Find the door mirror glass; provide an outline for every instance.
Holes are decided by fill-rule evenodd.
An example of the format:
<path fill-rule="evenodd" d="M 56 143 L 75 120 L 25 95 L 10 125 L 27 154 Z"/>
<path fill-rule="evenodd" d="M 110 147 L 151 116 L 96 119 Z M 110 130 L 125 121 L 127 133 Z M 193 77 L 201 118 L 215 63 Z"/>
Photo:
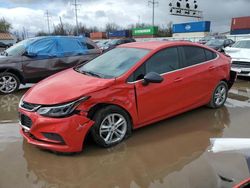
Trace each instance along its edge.
<path fill-rule="evenodd" d="M 154 72 L 151 72 L 147 74 L 146 75 L 143 80 L 143 85 L 148 85 L 150 83 L 161 83 L 163 81 L 163 77 L 159 74 Z"/>

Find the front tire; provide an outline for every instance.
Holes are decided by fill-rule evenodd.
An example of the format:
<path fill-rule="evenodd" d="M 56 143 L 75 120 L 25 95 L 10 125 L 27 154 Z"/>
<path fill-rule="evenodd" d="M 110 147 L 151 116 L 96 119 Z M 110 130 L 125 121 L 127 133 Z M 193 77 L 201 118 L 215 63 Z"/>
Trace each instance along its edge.
<path fill-rule="evenodd" d="M 95 123 L 92 128 L 91 131 L 92 136 L 95 142 L 99 145 L 106 148 L 116 145 L 124 140 L 127 136 L 131 134 L 131 122 L 130 118 L 126 112 L 122 109 L 116 106 L 111 105 L 113 106 L 108 106 L 103 108 L 96 112 L 93 119 L 94 119 Z"/>
<path fill-rule="evenodd" d="M 228 95 L 228 86 L 226 82 L 225 81 L 221 81 L 216 87 L 213 93 L 210 101 L 208 105 L 210 107 L 215 109 L 218 108 L 222 107 L 225 103 L 227 99 Z"/>
<path fill-rule="evenodd" d="M 20 81 L 17 76 L 11 73 L 5 72 L 4 73 L 0 73 L 0 94 L 3 95 L 9 94 L 14 92 L 18 90 L 20 85 Z"/>

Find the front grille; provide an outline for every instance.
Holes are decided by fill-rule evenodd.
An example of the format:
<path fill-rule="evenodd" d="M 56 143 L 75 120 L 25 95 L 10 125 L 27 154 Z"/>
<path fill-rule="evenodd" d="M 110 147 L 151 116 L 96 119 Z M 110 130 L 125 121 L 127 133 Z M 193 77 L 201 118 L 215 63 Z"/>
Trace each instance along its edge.
<path fill-rule="evenodd" d="M 21 125 L 26 126 L 24 127 L 31 128 L 32 126 L 32 120 L 27 116 L 23 114 L 21 114 L 20 117 Z"/>
<path fill-rule="evenodd" d="M 40 105 L 29 103 L 28 103 L 24 101 L 22 101 L 21 104 L 21 108 L 22 108 L 29 111 L 34 111 L 40 107 Z"/>
<path fill-rule="evenodd" d="M 250 62 L 238 61 L 234 61 L 233 60 L 232 65 L 238 67 L 250 68 Z"/>

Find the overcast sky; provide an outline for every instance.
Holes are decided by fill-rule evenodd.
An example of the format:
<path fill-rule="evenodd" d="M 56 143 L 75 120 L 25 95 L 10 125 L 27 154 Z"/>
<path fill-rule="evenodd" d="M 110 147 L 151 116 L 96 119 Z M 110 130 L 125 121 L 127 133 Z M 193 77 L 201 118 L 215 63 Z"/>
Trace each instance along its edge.
<path fill-rule="evenodd" d="M 61 16 L 64 23 L 68 23 L 75 24 L 74 15 L 74 11 L 70 0 L 42 0 L 44 1 L 36 0 L 0 0 L 0 17 L 5 17 L 8 21 L 12 23 L 13 30 L 22 30 L 23 26 L 31 33 L 35 33 L 42 30 L 47 31 L 47 28 L 45 16 L 45 10 L 49 11 L 51 15 L 50 22 L 51 20 L 51 28 L 55 24 L 59 24 L 59 16 Z M 130 24 L 138 22 L 140 16 L 140 22 L 151 23 L 152 15 L 152 8 L 148 5 L 147 0 L 77 0 L 81 5 L 79 8 L 79 21 L 88 26 L 93 26 L 104 27 L 107 22 L 114 22 L 122 26 L 126 26 Z M 198 0 L 199 9 L 204 12 L 204 20 L 212 21 L 212 31 L 217 32 L 225 32 L 230 30 L 231 17 L 250 16 L 249 6 L 250 8 L 250 0 Z M 179 23 L 190 21 L 194 21 L 196 19 L 173 16 L 169 15 L 169 9 L 168 5 L 171 0 L 158 0 L 159 4 L 156 8 L 155 19 L 155 24 L 166 26 L 168 22 Z"/>

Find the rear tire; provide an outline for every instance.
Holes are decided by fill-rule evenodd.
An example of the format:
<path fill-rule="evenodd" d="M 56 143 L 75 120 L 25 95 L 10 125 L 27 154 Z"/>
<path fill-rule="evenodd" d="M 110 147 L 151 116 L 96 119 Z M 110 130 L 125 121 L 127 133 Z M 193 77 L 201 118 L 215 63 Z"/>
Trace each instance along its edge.
<path fill-rule="evenodd" d="M 95 122 L 91 130 L 91 134 L 94 140 L 98 145 L 106 148 L 111 147 L 120 143 L 121 142 L 131 134 L 131 130 L 132 126 L 130 118 L 128 114 L 122 109 L 116 106 L 112 105 L 103 108 L 96 112 L 93 119 Z"/>
<path fill-rule="evenodd" d="M 218 108 L 222 107 L 225 103 L 227 99 L 228 95 L 228 86 L 226 82 L 225 81 L 221 81 L 216 87 L 213 93 L 210 101 L 208 105 L 208 107 L 216 109 L 217 108 Z"/>
<path fill-rule="evenodd" d="M 11 73 L 5 72 L 4 73 L 0 73 L 0 94 L 3 95 L 9 94 L 14 92 L 18 90 L 20 85 L 20 81 L 18 77 L 15 75 Z"/>

